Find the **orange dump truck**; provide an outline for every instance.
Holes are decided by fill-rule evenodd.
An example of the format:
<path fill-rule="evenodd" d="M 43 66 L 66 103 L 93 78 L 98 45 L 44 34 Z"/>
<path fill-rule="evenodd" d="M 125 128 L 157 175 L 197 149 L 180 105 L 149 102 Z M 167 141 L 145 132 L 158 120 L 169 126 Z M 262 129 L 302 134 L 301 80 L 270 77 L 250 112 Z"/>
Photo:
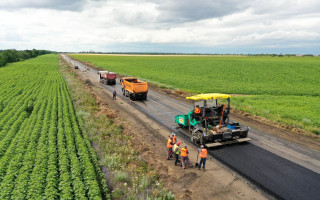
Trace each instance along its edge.
<path fill-rule="evenodd" d="M 124 77 L 120 80 L 122 84 L 122 89 L 123 95 L 128 97 L 132 100 L 136 100 L 138 99 L 145 100 L 147 99 L 148 87 L 148 83 L 143 81 L 138 80 L 136 77 Z"/>
<path fill-rule="evenodd" d="M 99 75 L 100 83 L 108 85 L 114 85 L 116 84 L 116 80 L 117 74 L 113 72 L 105 71 L 99 71 Z"/>

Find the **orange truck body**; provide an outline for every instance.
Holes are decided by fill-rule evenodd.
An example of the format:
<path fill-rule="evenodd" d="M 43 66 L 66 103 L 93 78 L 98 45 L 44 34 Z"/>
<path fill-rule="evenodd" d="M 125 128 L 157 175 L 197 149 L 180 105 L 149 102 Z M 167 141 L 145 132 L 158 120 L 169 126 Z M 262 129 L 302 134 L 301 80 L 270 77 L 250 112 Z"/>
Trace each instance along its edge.
<path fill-rule="evenodd" d="M 122 87 L 122 91 L 124 96 L 129 96 L 131 100 L 135 100 L 140 99 L 145 100 L 147 99 L 148 87 L 148 83 L 137 79 L 136 77 L 124 77 L 121 79 Z"/>

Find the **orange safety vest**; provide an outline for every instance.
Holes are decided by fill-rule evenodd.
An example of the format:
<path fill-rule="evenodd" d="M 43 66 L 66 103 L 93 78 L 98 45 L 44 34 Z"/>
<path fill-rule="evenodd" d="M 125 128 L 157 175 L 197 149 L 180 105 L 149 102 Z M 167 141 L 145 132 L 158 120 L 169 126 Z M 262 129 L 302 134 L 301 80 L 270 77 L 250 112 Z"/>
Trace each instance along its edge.
<path fill-rule="evenodd" d="M 176 136 L 174 135 L 172 139 L 172 141 L 175 145 L 176 141 Z"/>
<path fill-rule="evenodd" d="M 197 107 L 196 106 L 194 110 L 195 114 L 200 114 L 201 110 L 201 109 Z"/>
<path fill-rule="evenodd" d="M 187 157 L 188 156 L 187 152 L 189 151 L 185 148 L 181 148 L 181 157 Z"/>
<path fill-rule="evenodd" d="M 201 149 L 200 156 L 200 158 L 206 158 L 207 156 L 207 150 L 205 149 Z"/>
<path fill-rule="evenodd" d="M 173 147 L 172 142 L 172 141 L 169 137 L 167 145 L 168 148 L 172 148 Z"/>

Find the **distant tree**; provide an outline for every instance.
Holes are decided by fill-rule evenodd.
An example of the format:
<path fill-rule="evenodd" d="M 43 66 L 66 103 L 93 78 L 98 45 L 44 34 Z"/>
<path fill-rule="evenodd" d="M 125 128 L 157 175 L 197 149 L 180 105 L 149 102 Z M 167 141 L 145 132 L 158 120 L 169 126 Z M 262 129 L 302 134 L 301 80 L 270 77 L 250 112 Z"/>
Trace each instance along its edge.
<path fill-rule="evenodd" d="M 52 53 L 51 51 L 43 50 L 38 50 L 34 49 L 30 50 L 18 51 L 15 49 L 9 49 L 7 50 L 0 50 L 0 67 L 5 65 L 8 63 L 15 62 L 27 59 L 36 57 L 40 55 L 49 54 L 47 53 Z"/>

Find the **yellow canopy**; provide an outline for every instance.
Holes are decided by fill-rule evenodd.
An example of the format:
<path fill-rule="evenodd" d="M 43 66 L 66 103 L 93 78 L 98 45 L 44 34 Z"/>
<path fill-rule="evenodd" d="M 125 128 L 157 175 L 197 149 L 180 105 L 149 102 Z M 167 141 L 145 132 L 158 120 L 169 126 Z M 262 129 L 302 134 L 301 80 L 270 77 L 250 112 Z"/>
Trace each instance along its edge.
<path fill-rule="evenodd" d="M 231 95 L 216 93 L 210 93 L 206 94 L 200 94 L 189 97 L 186 97 L 186 99 L 197 100 L 203 100 L 218 99 L 224 99 L 231 98 Z"/>

